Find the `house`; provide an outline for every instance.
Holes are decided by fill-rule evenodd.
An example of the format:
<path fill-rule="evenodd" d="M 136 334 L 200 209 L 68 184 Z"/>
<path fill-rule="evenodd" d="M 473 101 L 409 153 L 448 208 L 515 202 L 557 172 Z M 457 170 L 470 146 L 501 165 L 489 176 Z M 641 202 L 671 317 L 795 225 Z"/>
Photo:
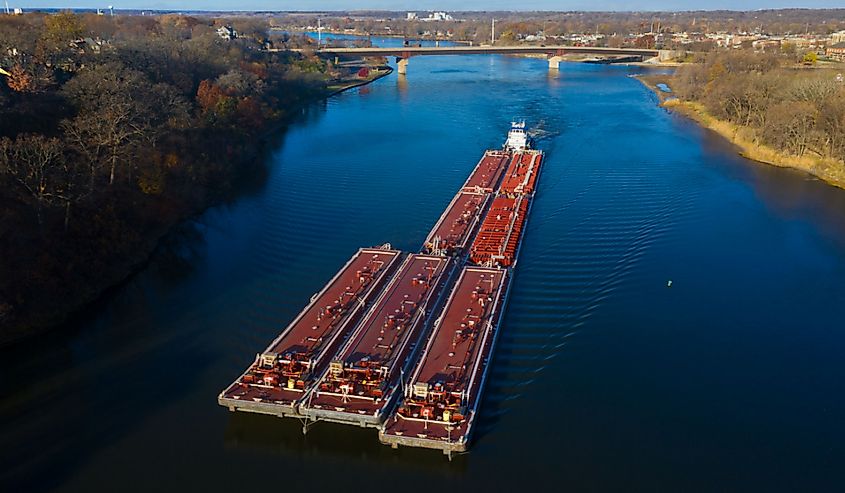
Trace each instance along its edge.
<path fill-rule="evenodd" d="M 228 40 L 234 39 L 238 37 L 236 31 L 230 26 L 222 26 L 217 30 L 217 34 L 222 38 Z"/>
<path fill-rule="evenodd" d="M 828 58 L 836 60 L 845 62 L 845 42 L 841 42 L 827 47 L 825 53 Z"/>

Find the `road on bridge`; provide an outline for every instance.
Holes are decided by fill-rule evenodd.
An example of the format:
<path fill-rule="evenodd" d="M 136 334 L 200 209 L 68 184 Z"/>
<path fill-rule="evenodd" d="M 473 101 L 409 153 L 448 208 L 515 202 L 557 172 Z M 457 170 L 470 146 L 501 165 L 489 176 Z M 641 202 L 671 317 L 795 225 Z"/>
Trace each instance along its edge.
<path fill-rule="evenodd" d="M 335 48 L 325 47 L 314 51 L 318 54 L 335 55 L 379 56 L 396 56 L 402 58 L 424 55 L 455 55 L 478 54 L 521 54 L 532 53 L 547 54 L 551 56 L 561 56 L 569 54 L 618 55 L 637 55 L 647 57 L 654 57 L 659 55 L 659 50 L 653 49 L 626 48 L 590 47 L 560 46 L 459 46 L 437 47 L 404 46 L 400 47 Z"/>
<path fill-rule="evenodd" d="M 395 56 L 397 59 L 398 73 L 406 74 L 408 59 L 414 56 L 493 54 L 545 54 L 549 56 L 549 69 L 557 69 L 564 55 L 573 54 L 585 54 L 609 56 L 638 56 L 651 58 L 660 56 L 660 51 L 655 49 L 624 48 L 560 46 L 466 46 L 428 47 L 416 46 L 388 47 L 324 47 L 313 51 L 318 55 L 341 56 L 357 56 L 361 57 L 376 56 Z M 290 51 L 300 52 L 305 51 L 301 49 L 295 49 Z M 281 49 L 271 51 L 286 51 Z"/>

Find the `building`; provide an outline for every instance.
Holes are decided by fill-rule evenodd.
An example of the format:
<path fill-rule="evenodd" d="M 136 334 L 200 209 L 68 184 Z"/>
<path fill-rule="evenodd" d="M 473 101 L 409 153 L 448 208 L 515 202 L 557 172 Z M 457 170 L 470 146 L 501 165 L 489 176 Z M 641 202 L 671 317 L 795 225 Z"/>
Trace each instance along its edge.
<path fill-rule="evenodd" d="M 845 61 L 845 42 L 841 42 L 827 47 L 825 53 L 828 58 L 833 59 L 839 61 Z"/>
<path fill-rule="evenodd" d="M 830 39 L 831 44 L 836 44 L 840 43 L 845 42 L 845 30 L 844 30 L 831 34 Z"/>
<path fill-rule="evenodd" d="M 237 32 L 230 26 L 222 26 L 217 30 L 217 34 L 224 39 L 229 40 L 237 38 Z"/>
<path fill-rule="evenodd" d="M 418 19 L 417 18 L 417 14 L 414 12 L 407 12 L 406 19 L 406 20 L 410 21 Z"/>
<path fill-rule="evenodd" d="M 426 22 L 437 21 L 452 21 L 455 19 L 451 15 L 445 12 L 439 11 L 441 12 L 434 12 L 430 13 L 428 17 L 419 19 Z"/>

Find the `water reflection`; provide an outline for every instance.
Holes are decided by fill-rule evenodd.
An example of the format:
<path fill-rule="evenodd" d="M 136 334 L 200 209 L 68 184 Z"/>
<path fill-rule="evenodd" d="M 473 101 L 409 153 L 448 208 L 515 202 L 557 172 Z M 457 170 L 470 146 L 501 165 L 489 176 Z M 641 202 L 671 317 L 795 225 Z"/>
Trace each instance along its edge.
<path fill-rule="evenodd" d="M 306 458 L 311 457 L 332 457 L 343 460 L 354 459 L 372 463 L 373 467 L 399 466 L 410 471 L 416 470 L 420 472 L 431 471 L 445 473 L 449 476 L 458 477 L 466 472 L 468 463 L 466 455 L 456 454 L 451 462 L 447 462 L 448 466 L 444 468 L 444 459 L 439 454 L 411 449 L 402 449 L 404 458 L 398 456 L 397 452 L 378 443 L 377 430 L 352 427 L 340 427 L 325 423 L 311 423 L 306 436 L 301 432 L 302 424 L 295 420 L 279 420 L 266 416 L 237 413 L 232 415 L 227 424 L 225 436 L 226 446 L 235 449 L 258 450 L 275 454 L 284 457 Z"/>

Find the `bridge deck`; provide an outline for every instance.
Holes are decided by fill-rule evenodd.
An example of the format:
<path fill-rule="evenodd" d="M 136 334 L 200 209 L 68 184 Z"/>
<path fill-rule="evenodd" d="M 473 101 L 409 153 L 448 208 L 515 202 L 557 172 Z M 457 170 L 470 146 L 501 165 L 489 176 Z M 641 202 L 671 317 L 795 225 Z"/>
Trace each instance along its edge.
<path fill-rule="evenodd" d="M 543 53 L 554 56 L 560 56 L 568 54 L 623 55 L 637 55 L 653 57 L 659 55 L 659 51 L 654 49 L 562 46 L 460 46 L 430 47 L 409 46 L 405 47 L 324 48 L 315 51 L 319 54 L 334 55 L 382 56 L 397 56 L 406 58 L 411 56 L 428 55 L 504 54 Z M 292 51 L 302 51 L 297 49 Z"/>

